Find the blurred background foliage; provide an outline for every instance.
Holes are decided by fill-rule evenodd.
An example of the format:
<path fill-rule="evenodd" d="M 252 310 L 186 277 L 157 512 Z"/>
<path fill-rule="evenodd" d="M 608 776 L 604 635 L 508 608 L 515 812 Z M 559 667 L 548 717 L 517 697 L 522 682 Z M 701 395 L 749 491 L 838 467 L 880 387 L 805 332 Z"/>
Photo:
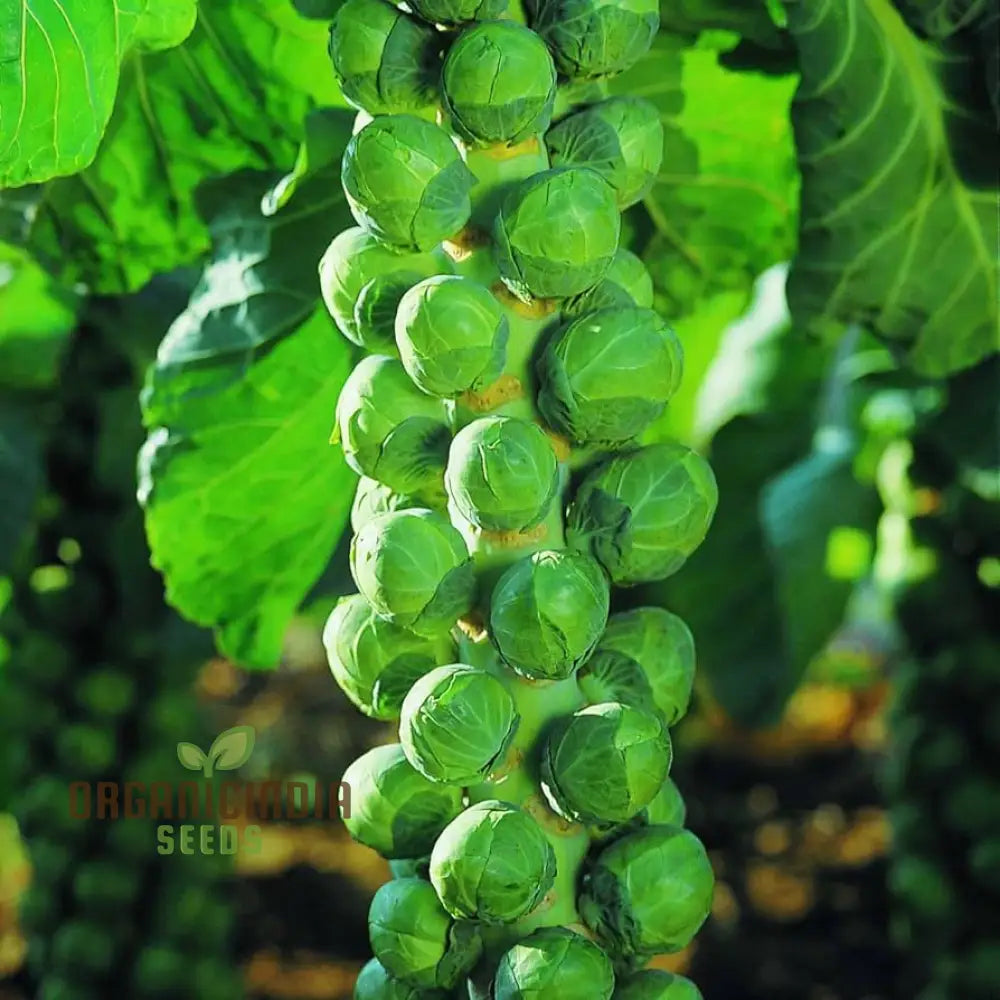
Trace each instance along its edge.
<path fill-rule="evenodd" d="M 1000 780 L 1000 444 L 995 133 L 998 111 L 995 6 L 985 2 L 688 0 L 664 5 L 662 30 L 651 52 L 611 88 L 653 100 L 666 126 L 664 166 L 651 195 L 626 214 L 625 238 L 653 273 L 658 304 L 685 343 L 686 381 L 650 438 L 679 437 L 708 453 L 720 483 L 720 506 L 711 534 L 679 578 L 629 596 L 662 604 L 688 620 L 700 650 L 697 707 L 680 731 L 676 778 L 719 876 L 714 916 L 695 948 L 669 960 L 698 980 L 708 1000 L 973 1000 L 1000 995 Z M 22 106 L 27 76 L 40 84 L 22 118 L 0 113 L 0 753 L 0 996 L 106 996 L 127 981 L 130 996 L 345 998 L 368 951 L 363 913 L 387 872 L 336 823 L 271 824 L 260 852 L 229 865 L 157 858 L 146 831 L 75 831 L 60 823 L 54 795 L 81 774 L 174 775 L 176 740 L 205 743 L 229 724 L 255 725 L 259 742 L 246 777 L 339 779 L 348 761 L 390 734 L 352 711 L 329 678 L 318 636 L 326 611 L 350 586 L 343 539 L 355 479 L 328 441 L 336 393 L 355 359 L 320 303 L 315 266 L 330 237 L 348 224 L 338 166 L 353 120 L 330 73 L 324 39 L 337 0 L 188 0 L 154 7 L 76 4 L 39 12 L 24 33 L 25 73 L 0 73 L 0 109 Z M 88 101 L 81 83 L 96 65 L 109 68 Z M 122 877 L 96 892 L 109 862 Z"/>

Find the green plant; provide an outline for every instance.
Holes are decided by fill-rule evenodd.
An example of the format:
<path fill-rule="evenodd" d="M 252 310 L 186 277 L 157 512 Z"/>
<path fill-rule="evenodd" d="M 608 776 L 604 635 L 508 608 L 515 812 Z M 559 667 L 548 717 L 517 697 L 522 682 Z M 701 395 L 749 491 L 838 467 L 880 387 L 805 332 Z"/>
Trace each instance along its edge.
<path fill-rule="evenodd" d="M 19 547 L 48 511 L 32 396 L 43 385 L 78 420 L 80 372 L 54 383 L 80 304 L 108 305 L 154 281 L 184 291 L 139 398 L 146 434 L 138 469 L 149 551 L 123 558 L 111 533 L 100 544 L 125 578 L 136 580 L 150 554 L 172 606 L 215 633 L 220 651 L 249 669 L 275 666 L 291 619 L 308 595 L 338 593 L 344 524 L 365 535 L 364 593 L 341 613 L 364 629 L 359 645 L 331 641 L 336 672 L 363 711 L 391 720 L 415 676 L 487 648 L 450 632 L 454 614 L 474 636 L 501 622 L 509 670 L 491 659 L 487 672 L 515 686 L 548 685 L 558 719 L 583 707 L 561 675 L 576 670 L 586 700 L 658 709 L 668 725 L 687 701 L 690 671 L 680 630 L 675 661 L 651 660 L 631 629 L 598 634 L 602 592 L 580 566 L 593 559 L 630 591 L 610 595 L 608 610 L 664 604 L 697 635 L 700 676 L 726 713 L 746 726 L 773 723 L 869 573 L 879 506 L 856 411 L 871 372 L 907 365 L 930 385 L 996 353 L 996 120 L 996 5 L 868 0 L 663 3 L 655 39 L 655 4 L 588 0 L 474 0 L 253 0 L 179 0 L 168 5 L 40 4 L 4 22 L 6 47 L 19 54 L 0 83 L 0 137 L 0 574 L 12 573 Z M 443 473 L 454 433 L 484 416 L 536 422 L 541 388 L 559 469 L 554 501 L 524 545 L 457 512 L 449 534 Z M 622 396 L 623 379 L 589 382 L 585 344 L 558 329 L 591 313 L 655 307 L 683 342 L 685 377 L 677 387 L 662 368 Z M 460 685 L 503 708 L 476 744 L 424 765 L 477 770 L 496 753 L 534 748 L 548 721 L 463 676 Z M 518 569 L 517 607 L 491 615 L 487 597 L 512 564 L 539 551 L 567 554 L 565 530 L 583 551 L 570 600 L 555 611 L 554 574 Z M 53 742 L 53 756 L 95 769 L 109 754 L 108 734 L 88 715 Z M 654 480 L 668 437 L 711 455 L 721 498 L 710 534 L 694 552 L 712 503 L 699 462 L 679 456 L 670 482 Z M 347 459 L 327 446 L 331 410 L 361 348 L 381 357 L 352 382 L 341 412 Z M 93 586 L 65 589 L 51 573 L 38 577 L 46 603 L 92 610 Z M 668 786 L 624 826 L 630 834 L 682 812 Z M 528 524 L 547 496 L 540 488 L 486 513 Z M 84 478 L 111 464 L 131 484 L 133 447 L 125 444 L 81 466 Z M 137 430 L 134 389 L 112 401 L 108 420 Z M 469 468 L 455 483 L 471 513 L 486 495 Z M 670 335 L 645 322 L 643 344 L 672 359 Z M 394 871 L 427 879 L 429 857 L 393 859 Z M 137 323 L 119 322 L 113 335 L 134 360 Z M 978 878 L 993 856 L 989 839 L 966 854 Z M 366 989 L 413 994 L 374 968 Z M 592 828 L 594 851 L 626 831 Z M 629 455 L 621 440 L 655 412 Z M 173 964 L 157 948 L 148 966 L 162 976 Z M 641 581 L 683 563 L 683 572 L 649 587 Z M 409 300 L 402 334 L 395 327 L 404 295 L 429 279 Z M 52 705 L 35 701 L 39 728 L 52 721 Z M 542 387 L 534 363 L 552 342 Z M 570 524 L 561 523 L 563 501 L 576 493 Z M 348 144 L 350 204 L 340 181 Z M 422 512 L 368 529 L 381 515 Z M 382 180 L 412 156 L 413 173 Z M 404 562 L 412 545 L 432 559 Z M 374 606 L 397 604 L 390 624 Z M 58 872 L 64 844 L 47 852 Z M 398 778 L 416 799 L 423 784 Z M 356 471 L 366 472 L 350 509 Z"/>
<path fill-rule="evenodd" d="M 33 867 L 32 878 L 19 903 L 19 925 L 28 944 L 26 978 L 36 996 L 80 1000 L 123 994 L 143 1000 L 173 996 L 235 1000 L 244 994 L 230 943 L 232 908 L 226 896 L 227 862 L 219 857 L 158 853 L 157 826 L 146 814 L 150 785 L 184 775 L 179 763 L 203 773 L 240 767 L 253 747 L 253 730 L 241 725 L 219 735 L 205 754 L 191 738 L 208 745 L 192 688 L 198 666 L 210 648 L 163 607 L 160 580 L 148 569 L 141 525 L 135 515 L 131 464 L 107 461 L 136 447 L 134 430 L 122 426 L 115 405 L 134 399 L 138 371 L 108 333 L 95 323 L 77 330 L 59 373 L 68 391 L 34 390 L 32 401 L 46 460 L 46 503 L 38 515 L 33 543 L 24 547 L 11 567 L 11 598 L 0 619 L 10 658 L 3 665 L 3 696 L 0 707 L 4 770 L 14 782 L 10 802 Z M 110 815 L 98 816 L 98 785 L 105 782 L 115 789 Z M 130 781 L 137 791 L 133 816 L 124 789 Z M 87 791 L 72 794 L 73 784 L 87 782 Z"/>
<path fill-rule="evenodd" d="M 884 464 L 883 487 L 900 532 L 895 543 L 885 536 L 886 565 L 899 568 L 895 580 L 898 619 L 906 645 L 898 667 L 890 721 L 890 751 L 883 775 L 894 833 L 889 881 L 893 908 L 893 938 L 901 956 L 901 988 L 921 1000 L 958 996 L 986 1000 L 1000 989 L 1000 969 L 996 960 L 1000 943 L 989 915 L 1000 905 L 1000 787 L 992 762 L 1000 746 L 1000 562 L 1000 456 L 997 451 L 995 397 L 1000 371 L 994 360 L 950 379 L 930 400 L 909 396 L 909 415 Z"/>
<path fill-rule="evenodd" d="M 360 361 L 343 386 L 336 421 L 347 460 L 363 476 L 354 504 L 351 567 L 360 594 L 343 599 L 328 619 L 325 635 L 333 675 L 362 712 L 399 721 L 399 744 L 376 748 L 347 769 L 352 804 L 342 812 L 351 835 L 394 861 L 395 880 L 377 892 L 369 920 L 375 960 L 358 982 L 357 998 L 416 989 L 488 989 L 495 1000 L 556 995 L 607 999 L 657 952 L 683 949 L 709 914 L 713 880 L 703 848 L 682 828 L 683 805 L 667 776 L 673 755 L 668 729 L 687 712 L 693 677 L 693 639 L 680 618 L 648 607 L 608 618 L 612 586 L 654 581 L 676 572 L 706 534 L 716 504 L 712 470 L 692 449 L 666 442 L 640 448 L 639 438 L 662 413 L 681 381 L 682 349 L 676 333 L 652 307 L 652 283 L 641 262 L 619 245 L 621 209 L 642 198 L 659 166 L 663 130 L 649 104 L 617 97 L 592 102 L 544 134 L 557 96 L 552 55 L 583 79 L 623 69 L 645 52 L 656 26 L 655 9 L 581 6 L 575 36 L 559 28 L 575 11 L 538 10 L 541 35 L 514 20 L 486 21 L 436 36 L 445 56 L 440 86 L 444 125 L 395 113 L 357 88 L 336 57 L 359 27 L 348 3 L 337 16 L 331 48 L 348 97 L 372 118 L 353 136 L 344 155 L 342 179 L 357 229 L 335 237 L 320 269 L 324 298 L 345 338 L 379 352 Z M 382 301 L 395 304 L 395 351 L 359 321 L 367 281 L 391 290 Z M 413 251 L 442 262 L 439 274 L 425 275 L 413 266 Z"/>

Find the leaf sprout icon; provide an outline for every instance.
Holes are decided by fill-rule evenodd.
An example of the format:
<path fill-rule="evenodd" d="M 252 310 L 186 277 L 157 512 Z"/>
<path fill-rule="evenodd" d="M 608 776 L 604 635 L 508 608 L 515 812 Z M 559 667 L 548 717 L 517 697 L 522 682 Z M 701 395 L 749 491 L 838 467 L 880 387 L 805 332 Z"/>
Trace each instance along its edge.
<path fill-rule="evenodd" d="M 255 728 L 248 725 L 242 725 L 225 730 L 216 737 L 207 754 L 196 745 L 188 742 L 177 743 L 177 753 L 179 761 L 185 768 L 196 771 L 201 770 L 206 778 L 211 777 L 215 770 L 234 770 L 246 763 L 252 754 L 255 742 Z"/>

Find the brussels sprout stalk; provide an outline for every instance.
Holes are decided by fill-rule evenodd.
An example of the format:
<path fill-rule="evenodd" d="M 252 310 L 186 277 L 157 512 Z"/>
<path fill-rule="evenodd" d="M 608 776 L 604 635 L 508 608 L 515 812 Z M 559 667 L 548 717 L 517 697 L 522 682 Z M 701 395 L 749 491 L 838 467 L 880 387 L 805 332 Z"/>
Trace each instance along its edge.
<path fill-rule="evenodd" d="M 638 448 L 641 434 L 667 403 L 682 370 L 679 340 L 651 308 L 652 284 L 640 259 L 620 249 L 621 209 L 640 195 L 655 167 L 655 130 L 644 106 L 605 97 L 603 77 L 640 57 L 656 23 L 655 6 L 643 0 L 634 10 L 580 0 L 580 17 L 568 15 L 565 0 L 533 0 L 527 17 L 518 0 L 498 19 L 498 0 L 412 0 L 413 14 L 378 8 L 363 51 L 349 47 L 358 22 L 339 14 L 331 50 L 349 98 L 376 115 L 350 147 L 343 177 L 360 230 L 330 253 L 323 275 L 325 300 L 345 336 L 379 356 L 362 361 L 336 409 L 349 463 L 365 476 L 355 510 L 351 568 L 361 596 L 331 618 L 326 639 L 334 675 L 363 712 L 400 720 L 399 743 L 353 764 L 363 795 L 351 834 L 393 858 L 406 885 L 378 895 L 370 926 L 376 961 L 355 1000 L 378 1000 L 386 976 L 420 990 L 452 988 L 465 977 L 472 998 L 526 1000 L 542 994 L 611 1000 L 615 969 L 631 969 L 642 955 L 689 940 L 700 924 L 712 880 L 695 839 L 664 823 L 684 810 L 659 801 L 673 754 L 667 729 L 688 707 L 690 649 L 667 655 L 656 643 L 687 640 L 683 625 L 655 617 L 609 621 L 610 586 L 642 583 L 678 569 L 701 540 L 714 510 L 714 481 L 705 462 L 679 444 Z M 674 858 L 683 863 L 670 877 L 677 902 L 636 895 L 626 878 L 629 863 L 647 871 Z M 583 162 L 590 148 L 578 134 L 596 128 L 608 162 Z M 435 659 L 403 694 L 413 665 Z M 396 183 L 393 150 L 408 162 Z M 643 129 L 640 145 L 621 132 L 625 129 Z M 349 0 L 359 10 L 382 0 Z M 649 926 L 632 928 L 633 910 Z M 556 64 L 569 80 L 556 87 Z M 458 164 L 442 135 L 461 151 Z"/>

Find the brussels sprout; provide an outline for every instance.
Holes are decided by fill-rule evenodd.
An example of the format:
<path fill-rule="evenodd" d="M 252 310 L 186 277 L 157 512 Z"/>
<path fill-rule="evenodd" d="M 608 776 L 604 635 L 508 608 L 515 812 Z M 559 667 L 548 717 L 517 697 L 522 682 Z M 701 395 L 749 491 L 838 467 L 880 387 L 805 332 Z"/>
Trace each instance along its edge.
<path fill-rule="evenodd" d="M 400 725 L 400 738 L 407 758 L 413 766 L 430 780 L 459 785 L 470 785 L 483 781 L 500 765 L 518 728 L 519 716 L 511 696 L 501 681 L 486 671 L 463 664 L 450 664 L 433 669 L 413 686 L 403 703 Z"/>
<path fill-rule="evenodd" d="M 543 750 L 541 773 L 543 789 L 556 811 L 568 819 L 588 824 L 623 823 L 634 817 L 654 799 L 668 773 L 672 758 L 670 737 L 660 720 L 649 711 L 616 703 L 605 703 L 584 708 L 568 718 L 562 718 L 553 726 Z"/>
<path fill-rule="evenodd" d="M 473 21 L 492 21 L 500 18 L 507 9 L 508 0 L 408 0 L 408 5 L 423 18 L 431 23 L 449 26 L 462 24 Z"/>
<path fill-rule="evenodd" d="M 52 969 L 64 972 L 72 970 L 76 975 L 85 980 L 105 975 L 111 970 L 115 961 L 115 940 L 106 933 L 103 924 L 76 917 L 63 923 L 55 932 L 51 941 Z"/>
<path fill-rule="evenodd" d="M 470 806 L 448 825 L 437 840 L 431 855 L 430 878 L 445 909 L 454 917 L 477 920 L 487 923 L 511 923 L 535 909 L 553 884 L 556 868 L 555 852 L 533 818 L 515 805 L 495 800 L 488 800 Z"/>
<path fill-rule="evenodd" d="M 77 903 L 85 910 L 94 910 L 114 915 L 124 906 L 131 905 L 138 895 L 141 885 L 137 872 L 120 864 L 119 859 L 102 861 L 91 860 L 78 866 L 73 879 L 73 890 Z"/>
<path fill-rule="evenodd" d="M 635 254 L 625 248 L 620 248 L 615 254 L 604 280 L 615 284 L 624 289 L 636 305 L 642 308 L 652 308 L 654 300 L 654 293 L 652 277 L 642 260 Z"/>
<path fill-rule="evenodd" d="M 351 510 L 351 528 L 355 534 L 369 521 L 378 515 L 397 510 L 421 506 L 421 502 L 411 497 L 395 493 L 387 486 L 363 475 L 359 480 Z"/>
<path fill-rule="evenodd" d="M 350 556 L 351 572 L 360 591 L 379 615 L 420 635 L 436 635 L 447 630 L 472 607 L 475 595 L 475 571 L 465 543 L 460 534 L 443 515 L 424 508 L 414 508 L 392 512 L 372 518 L 352 540 Z"/>
<path fill-rule="evenodd" d="M 659 27 L 659 6 L 657 0 L 534 0 L 534 15 L 532 26 L 543 38 L 551 50 L 559 72 L 572 79 L 594 79 L 620 73 L 635 64 L 649 49 Z"/>
<path fill-rule="evenodd" d="M 626 309 L 634 306 L 635 302 L 624 288 L 605 277 L 595 285 L 580 294 L 563 301 L 561 311 L 564 318 L 571 319 L 584 316 L 599 310 L 612 309 Z"/>
<path fill-rule="evenodd" d="M 377 959 L 372 959 L 360 970 L 354 990 L 353 1000 L 447 1000 L 448 992 L 441 990 L 425 990 L 406 983 L 390 975 Z"/>
<path fill-rule="evenodd" d="M 329 53 L 344 96 L 349 103 L 373 115 L 398 113 L 424 108 L 435 102 L 441 63 L 441 41 L 435 30 L 380 0 L 346 0 L 336 13 L 330 34 Z"/>
<path fill-rule="evenodd" d="M 76 702 L 86 713 L 109 719 L 114 719 L 122 716 L 134 705 L 136 694 L 136 680 L 120 669 L 108 667 L 93 670 L 84 676 L 77 685 L 74 693 Z"/>
<path fill-rule="evenodd" d="M 715 478 L 708 463 L 693 450 L 675 442 L 663 442 L 611 458 L 591 472 L 582 483 L 567 513 L 567 539 L 574 547 L 591 551 L 609 573 L 613 582 L 623 587 L 663 579 L 678 571 L 692 552 L 700 545 L 714 516 L 718 495 Z"/>
<path fill-rule="evenodd" d="M 351 764 L 343 775 L 343 781 L 350 789 L 350 815 L 341 810 L 343 822 L 353 839 L 373 849 L 386 858 L 406 859 L 418 857 L 430 851 L 440 833 L 463 809 L 461 789 L 429 781 L 408 763 L 401 744 L 374 747 Z"/>
<path fill-rule="evenodd" d="M 673 780 L 668 777 L 664 781 L 660 789 L 643 813 L 646 822 L 651 825 L 683 827 L 686 819 L 686 806 L 679 790 Z"/>
<path fill-rule="evenodd" d="M 445 477 L 445 488 L 454 506 L 464 518 L 486 530 L 524 532 L 540 523 L 546 516 L 557 492 L 559 482 L 558 463 L 550 440 L 537 424 L 516 417 L 490 416 L 472 421 L 455 436 L 450 447 Z"/>
<path fill-rule="evenodd" d="M 413 285 L 427 276 L 451 271 L 450 259 L 441 251 L 423 254 L 401 253 L 388 248 L 360 227 L 353 227 L 339 234 L 330 244 L 319 265 L 320 287 L 325 304 L 341 333 L 353 343 L 370 351 L 386 353 L 395 350 L 394 329 L 395 314 L 403 294 Z"/>
<path fill-rule="evenodd" d="M 465 140 L 482 145 L 517 142 L 545 131 L 549 124 L 556 92 L 556 72 L 548 49 L 534 32 L 512 21 L 498 20 L 475 25 L 464 31 L 452 45 L 445 60 L 442 74 L 443 104 L 454 128 Z"/>
<path fill-rule="evenodd" d="M 581 935 L 562 927 L 544 927 L 527 936 L 504 954 L 499 963 L 494 982 L 494 1000 L 560 1000 L 565 997 L 574 1000 L 610 1000 L 614 989 L 614 971 L 609 958 L 599 946 Z"/>
<path fill-rule="evenodd" d="M 562 302 L 561 311 L 564 317 L 573 318 L 607 308 L 625 308 L 636 306 L 644 309 L 652 307 L 654 299 L 652 278 L 641 259 L 627 249 L 620 247 L 616 252 L 603 279 L 587 290 Z"/>
<path fill-rule="evenodd" d="M 643 607 L 612 616 L 604 633 L 578 679 L 582 691 L 590 702 L 616 701 L 640 707 L 656 707 L 662 714 L 667 725 L 672 726 L 686 714 L 692 693 L 695 665 L 694 641 L 689 629 L 682 619 L 661 608 Z"/>
<path fill-rule="evenodd" d="M 558 168 L 540 172 L 514 186 L 505 196 L 494 224 L 495 256 L 502 280 L 519 298 L 561 298 L 576 295 L 598 282 L 606 273 L 618 248 L 621 220 L 615 201 L 614 190 L 599 174 L 586 168 Z"/>
<path fill-rule="evenodd" d="M 460 231 L 468 221 L 471 210 L 469 192 L 476 180 L 463 161 L 455 144 L 445 131 L 433 123 L 411 115 L 378 116 L 351 138 L 342 159 L 342 183 L 351 212 L 359 225 L 383 241 L 403 250 L 426 251 Z"/>
<path fill-rule="evenodd" d="M 410 376 L 419 388 L 432 395 L 454 397 L 469 389 L 478 389 L 495 381 L 503 371 L 510 325 L 498 301 L 487 288 L 468 278 L 448 275 L 427 278 L 414 286 L 401 299 L 395 321 L 396 341 L 402 363 Z"/>
<path fill-rule="evenodd" d="M 714 878 L 710 862 L 701 842 L 690 832 L 673 827 L 655 826 L 636 831 L 606 847 L 597 858 L 579 901 L 581 915 L 600 940 L 617 955 L 640 958 L 662 952 L 676 952 L 687 946 L 708 916 L 712 902 Z"/>
<path fill-rule="evenodd" d="M 344 383 L 336 407 L 337 430 L 347 463 L 357 472 L 380 481 L 398 493 L 432 492 L 439 489 L 451 434 L 443 401 L 429 397 L 415 387 L 398 360 L 382 355 L 371 355 L 361 360 Z"/>
<path fill-rule="evenodd" d="M 490 630 L 500 656 L 517 672 L 530 678 L 556 680 L 568 677 L 589 655 L 606 625 L 610 598 L 608 582 L 599 565 L 584 554 L 566 550 L 544 550 L 518 560 L 502 574 L 492 594 L 490 606 Z"/>
<path fill-rule="evenodd" d="M 557 332 L 546 344 L 537 365 L 541 386 L 538 396 L 538 407 L 551 426 L 579 444 L 619 445 L 635 437 L 662 413 L 679 386 L 683 367 L 683 349 L 675 331 L 653 310 L 635 307 L 605 309 L 577 318 Z"/>
<path fill-rule="evenodd" d="M 615 188 L 619 208 L 624 209 L 640 201 L 651 189 L 662 163 L 664 134 L 662 122 L 656 107 L 649 101 L 636 97 L 613 97 L 566 117 L 550 129 L 545 138 L 551 165 L 589 167 L 602 175 Z"/>
<path fill-rule="evenodd" d="M 454 648 L 450 638 L 444 636 L 433 639 L 418 635 L 380 617 L 361 595 L 351 595 L 340 600 L 327 619 L 323 634 L 323 640 L 331 671 L 340 688 L 357 708 L 370 717 L 383 720 L 397 719 L 404 696 L 415 681 L 432 668 L 453 658 Z"/>
<path fill-rule="evenodd" d="M 702 995 L 693 982 L 684 977 L 661 970 L 649 969 L 639 972 L 625 981 L 618 981 L 612 1000 L 703 1000 Z"/>
<path fill-rule="evenodd" d="M 371 944 L 375 957 L 392 976 L 417 987 L 452 989 L 477 960 L 482 950 L 482 942 L 476 925 L 464 922 L 454 922 L 441 905 L 431 884 L 421 879 L 398 879 L 386 883 L 375 893 L 369 912 L 369 931 Z"/>

